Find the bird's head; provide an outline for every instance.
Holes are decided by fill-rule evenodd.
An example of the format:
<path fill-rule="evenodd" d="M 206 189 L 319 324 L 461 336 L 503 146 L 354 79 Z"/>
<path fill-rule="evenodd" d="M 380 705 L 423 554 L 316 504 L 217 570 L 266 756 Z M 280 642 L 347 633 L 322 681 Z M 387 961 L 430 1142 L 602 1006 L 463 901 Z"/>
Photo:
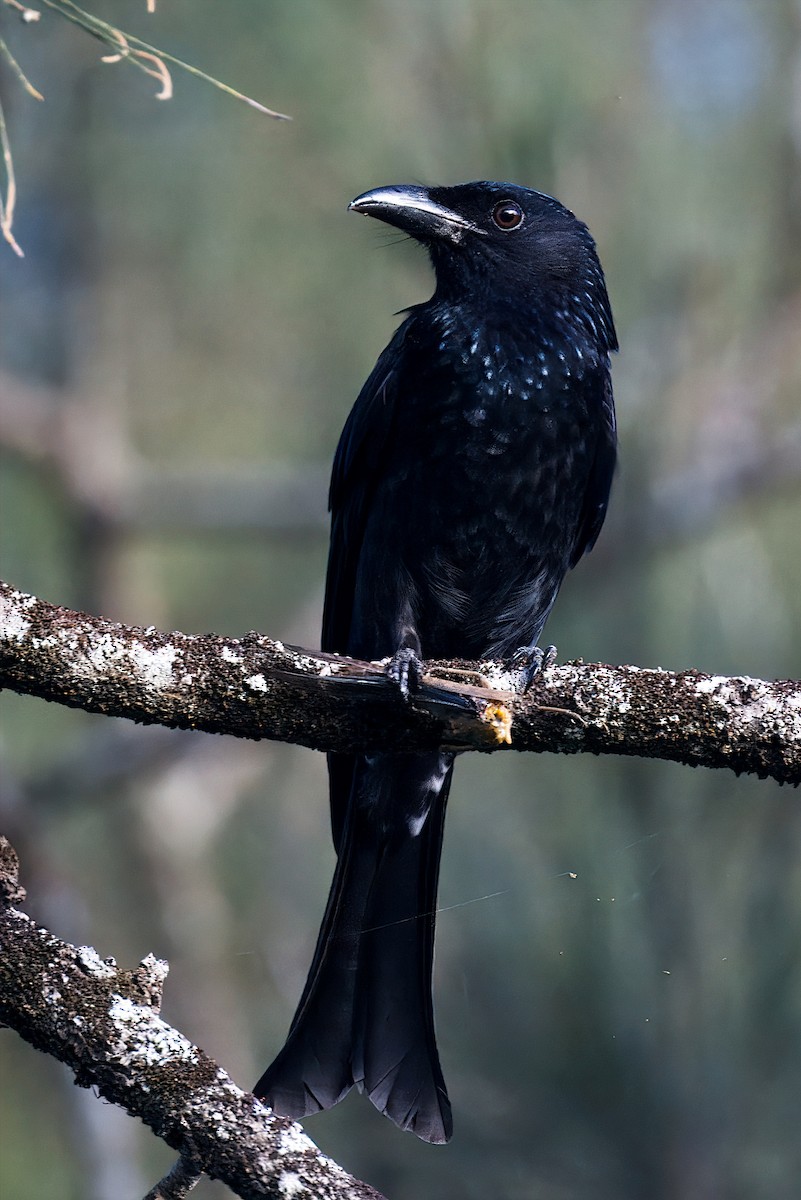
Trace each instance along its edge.
<path fill-rule="evenodd" d="M 556 199 L 538 191 L 510 183 L 482 181 L 444 187 L 397 185 L 374 189 L 355 198 L 348 207 L 401 229 L 427 248 L 436 272 L 438 297 L 449 300 L 499 300 L 524 308 L 549 306 L 573 317 L 604 350 L 616 349 L 617 343 L 604 278 L 593 239 L 586 226 Z"/>

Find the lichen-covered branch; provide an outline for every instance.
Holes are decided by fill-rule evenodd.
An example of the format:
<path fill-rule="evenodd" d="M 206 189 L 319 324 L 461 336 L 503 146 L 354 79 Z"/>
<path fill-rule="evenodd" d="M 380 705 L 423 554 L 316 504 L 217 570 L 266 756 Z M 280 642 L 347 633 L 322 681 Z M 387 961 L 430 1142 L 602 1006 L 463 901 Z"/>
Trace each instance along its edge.
<path fill-rule="evenodd" d="M 223 1070 L 158 1015 L 167 964 L 149 955 L 134 971 L 124 971 L 89 947 L 75 947 L 40 927 L 16 907 L 25 896 L 17 881 L 16 856 L 6 839 L 0 838 L 0 1020 L 37 1048 L 69 1065 L 79 1086 L 96 1087 L 102 1096 L 137 1116 L 199 1170 L 226 1183 L 239 1197 L 308 1200 L 382 1200 L 376 1191 L 353 1178 L 320 1152 L 297 1124 L 276 1115 L 234 1084 Z"/>
<path fill-rule="evenodd" d="M 546 669 L 524 697 L 515 690 L 520 676 L 505 663 L 431 663 L 412 704 L 404 704 L 380 665 L 296 648 L 252 632 L 240 639 L 131 627 L 58 607 L 0 584 L 0 686 L 60 703 L 146 723 L 294 742 L 320 750 L 418 750 L 446 746 L 456 751 L 498 749 L 508 745 L 519 750 L 607 753 L 662 758 L 695 766 L 722 767 L 794 784 L 801 782 L 801 682 L 773 681 L 578 663 Z"/>

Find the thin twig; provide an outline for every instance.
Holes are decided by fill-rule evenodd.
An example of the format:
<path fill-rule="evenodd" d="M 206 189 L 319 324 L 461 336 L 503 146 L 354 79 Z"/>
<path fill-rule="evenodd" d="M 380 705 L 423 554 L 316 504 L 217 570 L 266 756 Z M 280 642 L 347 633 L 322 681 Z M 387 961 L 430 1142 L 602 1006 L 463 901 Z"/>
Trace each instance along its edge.
<path fill-rule="evenodd" d="M 18 0 L 4 0 L 5 4 L 19 12 L 22 22 L 29 23 L 40 21 L 41 13 L 25 5 Z"/>
<path fill-rule="evenodd" d="M 191 1157 L 181 1156 L 170 1170 L 145 1196 L 143 1200 L 184 1200 L 200 1181 L 204 1175 L 202 1169 Z"/>
<path fill-rule="evenodd" d="M 16 199 L 16 187 L 12 155 L 8 137 L 2 103 L 0 103 L 0 147 L 2 151 L 6 180 L 5 198 L 0 192 L 0 231 L 3 237 L 19 257 L 24 257 L 24 253 L 14 237 L 12 231 L 13 218 Z"/>
<path fill-rule="evenodd" d="M 71 0 L 39 0 L 49 9 L 75 24 L 110 48 L 112 53 L 101 58 L 104 63 L 128 62 L 156 80 L 160 86 L 155 99 L 168 100 L 173 96 L 173 84 L 168 62 L 269 117 L 282 120 L 291 120 L 289 116 L 271 109 L 194 66 L 131 35 L 124 33 L 114 26 L 81 8 Z M 12 154 L 3 112 L 0 104 L 0 143 L 5 173 L 5 192 L 0 188 L 0 234 L 19 257 L 25 256 L 12 231 L 16 189 Z M 0 54 L 27 92 L 36 99 L 43 100 L 43 96 L 30 82 L 4 40 L 0 37 Z M 41 14 L 27 7 L 19 0 L 2 0 L 6 5 L 18 11 L 25 22 L 38 20 Z M 155 0 L 147 0 L 147 12 L 155 13 Z"/>
<path fill-rule="evenodd" d="M 19 63 L 13 55 L 4 39 L 0 36 L 0 52 L 5 58 L 14 73 L 27 92 L 34 98 L 43 102 L 44 97 L 32 84 L 25 75 Z"/>
<path fill-rule="evenodd" d="M 124 56 L 130 63 L 150 74 L 154 73 L 152 63 L 153 58 L 176 66 L 273 119 L 290 120 L 289 116 L 271 109 L 194 66 L 132 35 L 122 32 L 103 20 L 82 9 L 71 0 L 40 0 L 44 5 L 80 27 L 92 36 L 119 51 L 121 37 L 126 42 L 131 52 Z M 159 76 L 164 86 L 164 75 L 160 72 Z M 166 98 L 161 92 L 157 98 Z"/>

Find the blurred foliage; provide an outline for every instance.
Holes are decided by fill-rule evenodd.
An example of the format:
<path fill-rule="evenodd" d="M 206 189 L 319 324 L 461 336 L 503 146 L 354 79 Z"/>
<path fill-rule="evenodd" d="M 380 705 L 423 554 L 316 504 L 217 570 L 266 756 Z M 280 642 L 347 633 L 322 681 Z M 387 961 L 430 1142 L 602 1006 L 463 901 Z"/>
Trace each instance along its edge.
<path fill-rule="evenodd" d="M 404 307 L 427 296 L 431 274 L 419 249 L 344 213 L 350 197 L 380 183 L 510 178 L 556 194 L 591 225 L 605 263 L 623 350 L 615 366 L 623 454 L 609 521 L 595 553 L 567 582 L 548 631 L 563 656 L 784 677 L 801 675 L 801 109 L 801 11 L 796 0 L 439 0 L 292 0 L 169 0 L 148 19 L 144 5 L 96 0 L 98 14 L 294 117 L 279 126 L 183 76 L 170 103 L 154 104 L 150 80 L 99 66 L 97 46 L 70 27 L 22 26 L 0 8 L 3 37 L 47 98 L 35 104 L 6 72 L 0 90 L 15 151 L 18 191 L 15 231 L 27 258 L 0 253 L 0 388 L 3 392 L 2 575 L 20 587 L 124 621 L 239 634 L 252 626 L 299 644 L 317 645 L 326 544 L 321 475 L 351 402 Z M 311 1135 L 339 1161 L 396 1200 L 407 1198 L 790 1200 L 801 1176 L 801 819 L 797 794 L 770 784 L 656 763 L 503 755 L 460 762 L 446 837 L 435 986 L 441 1049 L 457 1122 L 452 1145 L 436 1150 L 399 1133 L 358 1097 L 307 1123 Z M 3 826 L 20 851 L 31 912 L 61 935 L 131 964 L 150 950 L 171 959 L 164 1013 L 247 1086 L 281 1044 L 308 966 L 332 866 L 322 757 L 292 748 L 139 729 L 9 695 L 3 698 Z M 18 1200 L 137 1198 L 169 1164 L 170 1152 L 134 1122 L 71 1085 L 66 1072 L 6 1034 L 0 1112 L 3 1194 Z M 235 487 L 278 470 L 307 483 L 316 518 L 252 512 Z M 179 477 L 186 503 L 144 523 L 131 480 L 158 510 L 165 480 Z M 196 498 L 223 479 L 214 522 Z"/>

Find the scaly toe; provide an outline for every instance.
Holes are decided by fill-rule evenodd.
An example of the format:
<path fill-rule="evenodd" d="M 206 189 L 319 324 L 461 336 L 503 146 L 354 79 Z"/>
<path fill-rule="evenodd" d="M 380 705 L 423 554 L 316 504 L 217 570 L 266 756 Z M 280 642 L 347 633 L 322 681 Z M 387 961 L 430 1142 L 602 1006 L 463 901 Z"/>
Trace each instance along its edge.
<path fill-rule="evenodd" d="M 422 678 L 422 661 L 412 648 L 402 648 L 392 658 L 386 666 L 386 674 L 392 681 L 396 683 L 404 700 L 409 702 L 413 694 L 419 686 Z"/>
<path fill-rule="evenodd" d="M 512 657 L 512 664 L 522 671 L 522 677 L 520 691 L 523 696 L 527 693 L 537 675 L 555 663 L 557 656 L 557 648 L 553 645 L 549 645 L 544 649 L 538 646 L 519 648 Z"/>

